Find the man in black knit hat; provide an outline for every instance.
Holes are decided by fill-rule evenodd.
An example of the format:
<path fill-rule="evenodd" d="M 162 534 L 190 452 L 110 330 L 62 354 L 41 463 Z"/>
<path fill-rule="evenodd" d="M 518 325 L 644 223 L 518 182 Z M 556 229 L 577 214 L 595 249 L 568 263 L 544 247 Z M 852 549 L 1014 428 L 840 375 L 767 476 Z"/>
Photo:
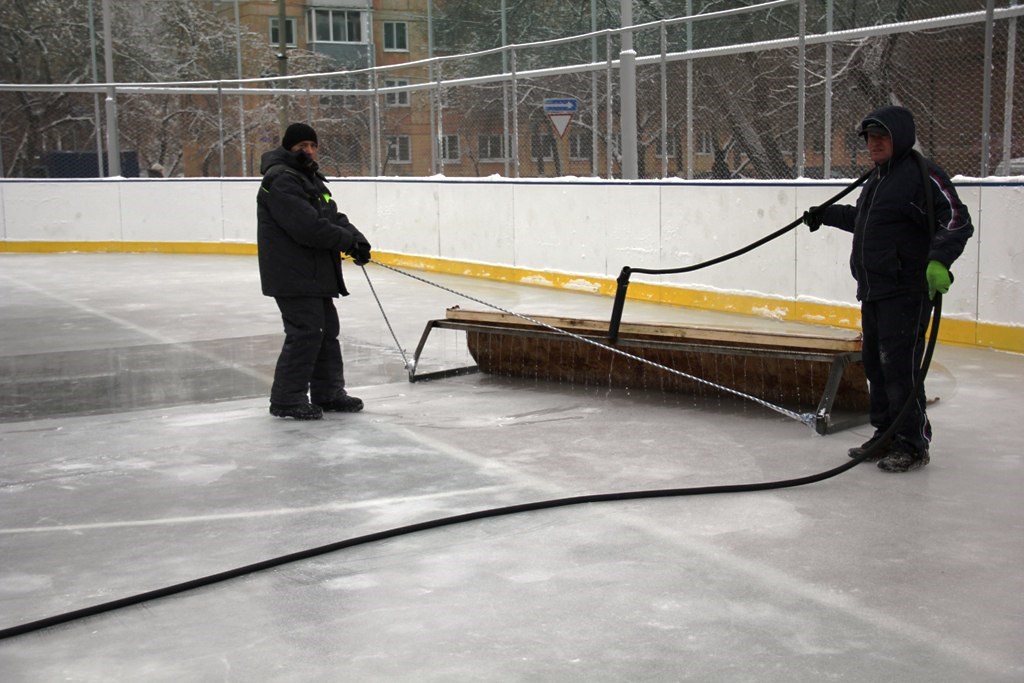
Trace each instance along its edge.
<path fill-rule="evenodd" d="M 370 244 L 339 210 L 317 165 L 318 137 L 314 129 L 303 123 L 293 123 L 285 131 L 281 146 L 264 154 L 261 161 L 262 180 L 257 199 L 259 269 L 263 294 L 274 297 L 282 316 L 286 337 L 277 362 L 270 399 L 270 414 L 304 420 L 320 420 L 324 411 L 355 412 L 363 409 L 363 402 L 345 391 L 344 369 L 339 339 L 340 325 L 333 298 L 348 295 L 342 275 L 340 253 L 349 254 L 360 267 L 371 260 Z"/>

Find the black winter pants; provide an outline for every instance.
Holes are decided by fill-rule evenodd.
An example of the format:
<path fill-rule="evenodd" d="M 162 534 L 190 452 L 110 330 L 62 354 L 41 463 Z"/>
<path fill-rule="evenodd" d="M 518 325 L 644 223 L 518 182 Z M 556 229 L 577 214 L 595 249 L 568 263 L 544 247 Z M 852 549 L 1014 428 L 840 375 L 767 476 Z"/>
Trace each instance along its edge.
<path fill-rule="evenodd" d="M 340 331 L 338 316 L 332 298 L 308 297 L 274 297 L 282 315 L 286 337 L 276 367 L 270 399 L 272 403 L 284 405 L 302 404 L 311 399 L 313 403 L 324 402 L 345 394 L 344 367 L 338 335 Z"/>
<path fill-rule="evenodd" d="M 912 393 L 916 377 L 925 349 L 925 335 L 933 306 L 925 293 L 903 295 L 876 301 L 862 302 L 863 362 L 870 389 L 870 421 L 879 433 L 890 427 Z M 931 427 L 926 412 L 925 392 L 922 385 L 912 407 L 895 435 L 920 453 L 926 450 L 931 439 Z"/>

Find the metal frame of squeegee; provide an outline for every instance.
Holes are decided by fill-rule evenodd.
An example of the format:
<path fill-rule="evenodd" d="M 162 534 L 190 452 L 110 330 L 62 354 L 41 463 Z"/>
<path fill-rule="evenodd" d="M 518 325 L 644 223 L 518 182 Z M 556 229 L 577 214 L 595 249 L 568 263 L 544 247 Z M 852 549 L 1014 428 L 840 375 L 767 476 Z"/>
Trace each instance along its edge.
<path fill-rule="evenodd" d="M 831 361 L 829 376 L 815 412 L 814 428 L 818 434 L 825 435 L 864 424 L 869 420 L 866 414 L 835 419 L 832 409 L 846 367 L 861 360 L 861 352 L 843 352 L 839 353 L 783 351 L 760 347 L 728 346 L 647 340 L 619 339 L 614 346 L 609 345 L 604 336 L 575 335 L 610 349 L 618 347 L 646 348 L 687 351 L 725 355 L 768 356 L 784 360 Z M 417 374 L 416 369 L 430 333 L 436 328 L 492 334 L 497 333 L 524 337 L 565 340 L 566 336 L 558 332 L 464 322 L 445 319 L 437 319 L 428 321 L 413 356 L 413 360 L 408 372 L 410 383 L 479 373 L 479 365 L 466 366 Z"/>

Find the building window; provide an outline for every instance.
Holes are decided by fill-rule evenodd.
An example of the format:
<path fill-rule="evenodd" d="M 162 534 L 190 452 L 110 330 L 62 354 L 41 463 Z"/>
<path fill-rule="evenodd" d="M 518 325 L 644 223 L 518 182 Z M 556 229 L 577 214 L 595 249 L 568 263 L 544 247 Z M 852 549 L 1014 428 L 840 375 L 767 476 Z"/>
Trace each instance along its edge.
<path fill-rule="evenodd" d="M 357 43 L 362 42 L 362 13 L 358 11 L 319 9 L 310 10 L 310 33 L 314 42 Z"/>
<path fill-rule="evenodd" d="M 590 132 L 574 132 L 569 134 L 569 154 L 571 159 L 578 159 L 580 160 L 592 158 L 592 141 Z"/>
<path fill-rule="evenodd" d="M 504 147 L 501 135 L 480 135 L 478 139 L 479 160 L 484 161 L 503 161 L 505 157 Z"/>
<path fill-rule="evenodd" d="M 384 51 L 408 51 L 407 26 L 407 22 L 383 22 L 384 42 Z"/>
<path fill-rule="evenodd" d="M 387 150 L 387 161 L 398 163 L 411 163 L 411 158 L 410 137 L 406 135 L 399 136 L 386 136 Z"/>
<path fill-rule="evenodd" d="M 291 47 L 297 47 L 296 36 L 296 18 L 286 18 L 286 36 L 286 44 Z M 271 17 L 269 21 L 269 32 L 271 45 L 278 46 L 280 39 L 278 28 L 279 24 L 278 17 Z"/>
<path fill-rule="evenodd" d="M 714 147 L 711 133 L 707 131 L 702 131 L 698 133 L 697 148 L 697 154 L 712 154 L 714 151 Z"/>
<path fill-rule="evenodd" d="M 677 139 L 676 135 L 669 133 L 666 138 L 669 158 L 674 158 L 677 153 Z M 662 145 L 660 133 L 655 139 L 655 146 L 656 156 L 660 159 L 663 155 L 662 151 Z"/>
<path fill-rule="evenodd" d="M 444 135 L 441 140 L 441 157 L 445 162 L 456 163 L 460 161 L 460 152 L 459 137 L 456 135 Z"/>
<path fill-rule="evenodd" d="M 535 159 L 553 160 L 555 152 L 555 143 L 554 136 L 550 134 L 539 134 L 532 137 L 532 143 L 531 156 Z"/>
<path fill-rule="evenodd" d="M 387 106 L 409 106 L 409 95 L 408 91 L 402 91 L 398 92 L 391 92 L 385 93 L 385 102 Z M 408 86 L 410 82 L 406 79 L 385 79 L 384 84 L 384 88 L 401 87 Z"/>

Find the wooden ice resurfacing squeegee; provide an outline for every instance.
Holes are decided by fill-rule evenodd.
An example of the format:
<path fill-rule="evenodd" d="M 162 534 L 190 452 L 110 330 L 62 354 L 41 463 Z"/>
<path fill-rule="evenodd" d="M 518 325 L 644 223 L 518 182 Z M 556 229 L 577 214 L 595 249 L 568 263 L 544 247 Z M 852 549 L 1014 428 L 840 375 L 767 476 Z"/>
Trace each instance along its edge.
<path fill-rule="evenodd" d="M 858 333 L 834 329 L 819 334 L 771 332 L 667 323 L 621 323 L 614 347 L 630 354 L 777 405 L 814 411 L 816 432 L 823 435 L 866 422 L 869 400 L 866 380 L 860 360 L 861 340 Z M 410 383 L 482 371 L 491 374 L 595 386 L 613 386 L 633 389 L 713 395 L 720 390 L 608 350 L 608 322 L 589 319 L 542 316 L 526 316 L 532 319 L 597 343 L 591 344 L 506 313 L 466 310 L 455 307 L 447 310 L 445 318 L 428 322 L 416 350 L 409 374 Z M 477 365 L 416 375 L 416 368 L 430 332 L 436 328 L 465 331 L 469 350 Z M 841 411 L 847 416 L 839 420 L 833 411 Z"/>

